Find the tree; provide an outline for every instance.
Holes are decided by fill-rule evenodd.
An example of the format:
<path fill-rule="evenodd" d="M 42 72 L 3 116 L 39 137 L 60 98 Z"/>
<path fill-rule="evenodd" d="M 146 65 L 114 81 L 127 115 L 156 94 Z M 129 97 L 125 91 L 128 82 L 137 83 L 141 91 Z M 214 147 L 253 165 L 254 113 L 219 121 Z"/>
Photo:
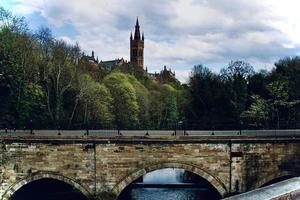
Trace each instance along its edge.
<path fill-rule="evenodd" d="M 139 110 L 138 114 L 139 124 L 141 128 L 147 128 L 149 125 L 149 105 L 149 93 L 148 89 L 137 80 L 134 76 L 130 75 L 128 75 L 128 81 L 131 83 L 135 90 L 138 104 Z"/>
<path fill-rule="evenodd" d="M 294 100 L 296 101 L 300 99 L 300 86 L 299 88 L 300 82 L 300 56 L 295 56 L 297 57 L 288 57 L 281 59 L 277 62 L 275 64 L 275 69 L 273 69 L 271 75 L 270 73 L 270 77 L 271 81 L 274 81 L 284 79 L 288 80 L 288 84 L 287 89 L 289 96 L 290 100 Z M 299 120 L 300 118 L 300 104 L 298 104 L 289 109 L 289 113 L 285 113 L 285 117 L 287 121 L 295 120 Z"/>
<path fill-rule="evenodd" d="M 249 64 L 243 61 L 237 61 L 233 62 L 234 61 L 230 62 L 228 67 L 222 69 L 220 74 L 225 84 L 226 88 L 226 92 L 231 101 L 235 115 L 234 117 L 235 119 L 239 119 L 241 114 L 246 108 L 247 96 L 248 96 L 247 89 L 247 84 L 249 77 L 253 75 L 254 73 L 253 67 Z"/>
<path fill-rule="evenodd" d="M 151 85 L 150 87 L 149 85 L 150 99 L 150 108 L 149 108 L 151 127 L 156 128 L 165 128 L 171 122 L 170 120 L 177 121 L 178 117 L 177 98 L 177 90 L 169 84 L 161 84 L 155 81 L 153 81 Z M 176 120 L 172 117 L 173 113 L 176 113 Z"/>
<path fill-rule="evenodd" d="M 108 89 L 104 85 L 99 83 L 95 81 L 87 74 L 81 74 L 76 82 L 72 86 L 76 92 L 75 101 L 69 120 L 69 127 L 70 127 L 75 116 L 76 111 L 77 109 L 77 119 L 82 120 L 84 124 L 93 123 L 89 125 L 93 125 L 110 126 L 114 118 L 112 112 L 112 98 L 110 93 Z"/>
<path fill-rule="evenodd" d="M 2 8 L 0 8 L 0 23 L 1 25 L 0 32 L 0 85 L 1 103 L 2 106 L 1 111 L 2 115 L 1 117 L 3 122 L 7 124 L 9 123 L 15 127 L 27 123 L 24 121 L 29 120 L 29 114 L 33 115 L 37 112 L 36 107 L 43 108 L 43 102 L 40 102 L 40 106 L 37 106 L 35 100 L 42 101 L 42 92 L 38 84 L 38 71 L 36 67 L 35 44 L 31 36 L 27 31 L 27 25 L 23 18 L 13 16 L 10 12 L 6 11 Z M 43 115 L 34 117 L 41 119 Z M 32 98 L 28 97 L 32 94 Z M 28 102 L 24 101 L 26 98 Z M 32 112 L 34 109 L 36 112 Z"/>
<path fill-rule="evenodd" d="M 194 68 L 189 81 L 189 91 L 190 107 L 188 111 L 186 117 L 190 124 L 195 124 L 198 126 L 194 128 L 205 128 L 210 122 L 215 121 L 222 121 L 225 119 L 231 118 L 232 114 L 232 107 L 230 103 L 229 98 L 225 93 L 225 84 L 222 82 L 220 77 L 216 74 L 212 72 L 207 68 L 201 65 L 194 66 Z M 204 127 L 200 127 L 202 122 Z"/>
<path fill-rule="evenodd" d="M 288 110 L 294 106 L 299 103 L 299 100 L 290 100 L 287 87 L 288 87 L 288 81 L 286 80 L 276 80 L 278 81 L 274 81 L 267 85 L 267 88 L 269 92 L 270 97 L 269 102 L 271 109 L 272 119 L 274 119 L 275 117 L 276 123 L 276 127 L 280 129 L 280 123 L 281 117 L 283 113 L 289 113 L 285 110 Z"/>
<path fill-rule="evenodd" d="M 114 72 L 105 77 L 104 82 L 105 85 L 109 90 L 113 98 L 113 112 L 115 117 L 116 123 L 120 128 L 126 128 L 135 127 L 138 123 L 138 117 L 139 109 L 137 99 L 136 92 L 133 86 L 129 81 L 127 76 L 124 74 L 116 72 Z"/>
<path fill-rule="evenodd" d="M 47 115 L 45 115 L 45 106 L 44 101 L 45 95 L 43 90 L 41 86 L 37 84 L 31 83 L 28 84 L 27 83 L 23 92 L 22 97 L 20 101 L 19 110 L 20 114 L 19 119 L 19 123 L 25 125 L 31 120 L 32 120 L 41 127 L 46 125 L 45 120 L 47 119 Z"/>
<path fill-rule="evenodd" d="M 269 79 L 270 73 L 264 70 L 262 70 L 250 76 L 248 80 L 248 94 L 250 98 L 253 95 L 258 95 L 265 99 L 268 97 L 268 91 L 266 88 L 269 82 Z"/>
<path fill-rule="evenodd" d="M 252 95 L 251 98 L 252 103 L 249 109 L 250 110 L 244 111 L 241 115 L 241 117 L 248 122 L 254 122 L 254 126 L 257 128 L 259 128 L 264 127 L 266 122 L 269 118 L 269 110 L 267 101 L 259 96 L 260 95 Z"/>
<path fill-rule="evenodd" d="M 36 37 L 40 40 L 39 41 L 41 52 L 39 59 L 39 63 L 40 79 L 43 85 L 46 92 L 46 96 L 48 113 L 53 122 L 57 125 L 61 124 L 67 114 L 64 111 L 63 105 L 64 101 L 64 96 L 69 89 L 71 89 L 71 85 L 72 85 L 77 73 L 77 62 L 79 58 L 80 53 L 79 52 L 80 50 L 78 46 L 67 45 L 64 41 L 54 40 L 51 39 L 51 35 L 47 29 L 42 29 Z"/>
<path fill-rule="evenodd" d="M 26 22 L 24 17 L 20 17 L 13 15 L 10 11 L 6 10 L 2 7 L 0 7 L 0 23 L 1 29 L 7 29 L 13 32 L 18 33 L 24 33 L 28 31 L 28 26 Z"/>
<path fill-rule="evenodd" d="M 176 98 L 175 96 L 167 96 L 165 100 L 165 122 L 167 126 L 168 127 L 178 122 L 178 112 Z"/>

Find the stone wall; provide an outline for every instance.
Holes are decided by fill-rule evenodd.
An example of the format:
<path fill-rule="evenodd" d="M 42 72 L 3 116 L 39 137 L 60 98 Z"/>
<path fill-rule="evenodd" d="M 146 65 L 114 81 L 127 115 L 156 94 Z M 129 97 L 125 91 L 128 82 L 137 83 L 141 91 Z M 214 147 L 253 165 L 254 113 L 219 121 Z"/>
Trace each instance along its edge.
<path fill-rule="evenodd" d="M 232 145 L 232 152 L 238 152 L 237 156 L 232 158 L 232 192 L 243 192 L 255 189 L 270 181 L 280 177 L 287 176 L 299 176 L 300 168 L 300 143 L 296 142 L 286 141 L 255 141 L 257 142 L 245 143 L 236 143 Z M 236 188 L 239 188 L 239 191 L 236 191 Z M 238 181 L 238 187 L 236 185 Z"/>
<path fill-rule="evenodd" d="M 3 139 L 0 145 L 0 199 L 6 200 L 18 189 L 30 181 L 48 177 L 58 179 L 72 185 L 91 198 L 95 194 L 116 196 L 133 181 L 148 172 L 159 169 L 172 167 L 185 169 L 205 178 L 224 196 L 232 192 L 243 192 L 256 188 L 277 177 L 288 175 L 299 175 L 300 163 L 299 157 L 300 145 L 298 139 L 288 140 L 274 140 L 269 138 L 262 140 L 249 139 L 241 140 L 227 140 L 221 139 L 207 140 L 197 139 L 159 140 L 143 139 L 121 140 L 97 140 L 85 139 L 75 140 L 71 139 L 63 140 L 54 138 L 46 140 Z"/>
<path fill-rule="evenodd" d="M 40 143 L 9 143 L 7 144 L 2 144 L 0 176 L 0 197 L 3 196 L 8 197 L 16 190 L 28 182 L 40 178 L 55 178 L 64 181 L 73 185 L 87 195 L 94 190 L 94 158 L 93 149 L 86 147 L 89 145 L 83 144 L 64 144 L 46 143 L 48 144 Z"/>

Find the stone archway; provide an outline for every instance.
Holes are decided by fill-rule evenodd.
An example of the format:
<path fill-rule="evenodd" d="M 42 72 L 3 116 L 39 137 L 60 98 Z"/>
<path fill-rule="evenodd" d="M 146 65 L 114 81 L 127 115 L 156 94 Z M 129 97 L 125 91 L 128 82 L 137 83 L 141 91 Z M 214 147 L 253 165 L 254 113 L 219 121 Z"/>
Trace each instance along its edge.
<path fill-rule="evenodd" d="M 41 179 L 48 178 L 58 180 L 66 183 L 72 186 L 78 190 L 88 198 L 92 196 L 92 195 L 89 190 L 88 190 L 84 187 L 74 180 L 65 176 L 61 175 L 57 173 L 45 172 L 36 172 L 38 173 L 34 173 L 19 181 L 11 185 L 6 191 L 2 197 L 2 199 L 0 200 L 9 200 L 15 192 L 23 186 L 33 181 Z"/>
<path fill-rule="evenodd" d="M 205 179 L 212 184 L 215 188 L 220 194 L 221 196 L 225 196 L 228 192 L 226 188 L 224 183 L 216 177 L 215 177 L 208 172 L 193 165 L 182 163 L 159 163 L 152 165 L 144 167 L 143 167 L 129 174 L 125 177 L 113 187 L 112 192 L 114 195 L 119 196 L 122 191 L 130 184 L 135 180 L 140 177 L 152 171 L 153 171 L 166 168 L 176 168 L 183 169 L 187 171 L 191 172 Z"/>
<path fill-rule="evenodd" d="M 253 190 L 256 189 L 269 182 L 277 178 L 283 177 L 286 176 L 298 176 L 299 174 L 298 175 L 292 172 L 286 171 L 282 171 L 277 173 L 272 172 L 274 173 L 269 173 L 269 174 L 265 176 L 254 184 L 252 188 L 249 190 Z"/>

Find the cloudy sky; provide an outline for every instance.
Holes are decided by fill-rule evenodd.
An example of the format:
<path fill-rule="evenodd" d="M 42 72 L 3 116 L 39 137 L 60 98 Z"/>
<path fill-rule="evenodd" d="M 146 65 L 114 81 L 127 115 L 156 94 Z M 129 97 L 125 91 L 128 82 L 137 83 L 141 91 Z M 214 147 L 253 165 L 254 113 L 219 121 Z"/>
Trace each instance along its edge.
<path fill-rule="evenodd" d="M 78 42 L 83 50 L 88 53 L 94 50 L 100 60 L 109 60 L 123 57 L 129 60 L 129 37 L 134 28 L 136 17 L 139 16 L 141 30 L 145 32 L 145 64 L 150 71 L 159 71 L 164 64 L 176 71 L 176 76 L 182 81 L 186 80 L 191 69 L 196 64 L 203 64 L 216 72 L 233 60 L 244 60 L 251 63 L 257 69 L 270 69 L 275 61 L 282 57 L 300 55 L 300 1 L 296 0 L 161 0 L 0 0 L 0 5 L 12 11 L 16 14 L 25 16 L 33 30 L 43 26 L 49 26 L 57 38 L 61 38 L 71 43 Z"/>

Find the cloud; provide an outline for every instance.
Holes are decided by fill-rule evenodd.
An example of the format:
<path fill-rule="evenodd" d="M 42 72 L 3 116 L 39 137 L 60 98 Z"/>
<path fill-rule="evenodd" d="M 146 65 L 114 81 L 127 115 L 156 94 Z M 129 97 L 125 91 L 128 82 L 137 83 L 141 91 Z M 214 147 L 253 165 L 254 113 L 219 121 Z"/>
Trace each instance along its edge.
<path fill-rule="evenodd" d="M 178 72 L 177 76 L 182 80 L 186 79 L 187 73 L 193 65 L 201 63 L 206 65 L 216 71 L 225 66 L 230 60 L 243 59 L 254 64 L 257 69 L 271 67 L 273 62 L 284 56 L 292 56 L 300 53 L 300 15 L 297 9 L 300 4 L 293 0 L 264 1 L 258 0 L 172 0 L 168 1 L 154 0 L 150 1 L 142 0 L 73 0 L 73 2 L 56 0 L 11 0 L 15 11 L 26 15 L 37 12 L 52 26 L 60 30 L 58 37 L 73 41 L 78 41 L 81 47 L 88 52 L 94 50 L 101 61 L 121 57 L 129 60 L 129 36 L 134 27 L 136 16 L 139 16 L 141 28 L 145 33 L 145 63 L 150 71 L 159 70 L 164 65 L 170 66 Z M 67 25 L 74 28 L 74 35 L 63 30 Z"/>

